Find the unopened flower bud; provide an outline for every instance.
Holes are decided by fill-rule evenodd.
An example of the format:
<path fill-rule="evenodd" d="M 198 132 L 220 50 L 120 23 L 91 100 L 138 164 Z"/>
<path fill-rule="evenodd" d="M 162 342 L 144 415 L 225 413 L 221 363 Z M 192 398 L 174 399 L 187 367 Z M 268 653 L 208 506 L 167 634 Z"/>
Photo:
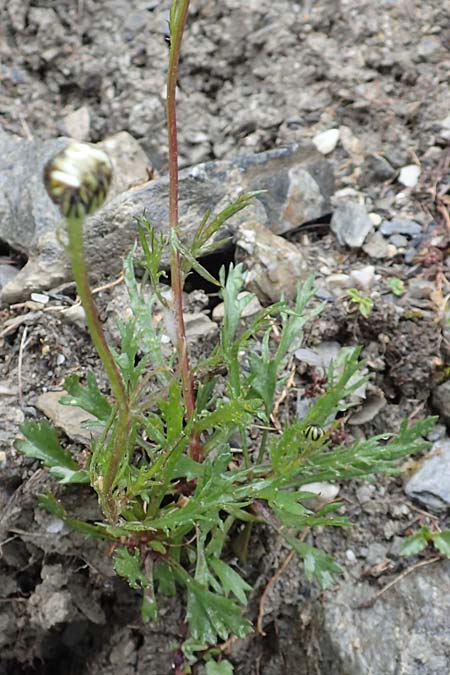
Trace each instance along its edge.
<path fill-rule="evenodd" d="M 107 154 L 90 144 L 73 142 L 48 162 L 44 170 L 44 180 L 46 189 L 49 196 L 66 218 L 83 218 L 95 212 L 104 203 L 112 178 L 112 164 Z"/>

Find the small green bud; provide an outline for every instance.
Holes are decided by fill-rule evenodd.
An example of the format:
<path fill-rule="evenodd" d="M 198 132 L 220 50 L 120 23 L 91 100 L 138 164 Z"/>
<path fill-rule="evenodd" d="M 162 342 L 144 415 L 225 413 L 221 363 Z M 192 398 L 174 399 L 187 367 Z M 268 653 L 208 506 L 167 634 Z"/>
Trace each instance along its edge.
<path fill-rule="evenodd" d="M 62 214 L 67 218 L 83 218 L 95 212 L 104 203 L 112 178 L 112 164 L 107 154 L 90 144 L 73 142 L 48 162 L 44 170 L 44 181 L 47 192 L 52 201 L 58 206 Z"/>

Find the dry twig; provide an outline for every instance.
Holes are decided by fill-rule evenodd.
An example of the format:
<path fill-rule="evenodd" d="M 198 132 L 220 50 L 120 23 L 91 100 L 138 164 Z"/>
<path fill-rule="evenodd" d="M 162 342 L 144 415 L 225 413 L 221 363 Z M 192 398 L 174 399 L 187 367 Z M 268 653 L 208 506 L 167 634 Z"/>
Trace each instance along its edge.
<path fill-rule="evenodd" d="M 419 568 L 429 565 L 441 560 L 441 556 L 436 556 L 430 559 L 421 561 L 417 563 L 411 567 L 405 570 L 401 573 L 393 580 L 387 584 L 370 598 L 355 606 L 355 609 L 363 609 L 372 607 L 375 603 L 385 592 L 391 588 L 408 575 Z"/>
<path fill-rule="evenodd" d="M 263 624 L 265 604 L 268 595 L 271 589 L 287 568 L 295 554 L 295 550 L 291 550 L 283 562 L 274 575 L 270 579 L 261 595 L 259 603 L 259 608 L 256 633 L 265 637 L 266 634 L 263 629 Z M 299 538 L 300 541 L 304 541 L 310 530 L 310 528 L 306 527 L 301 534 Z"/>

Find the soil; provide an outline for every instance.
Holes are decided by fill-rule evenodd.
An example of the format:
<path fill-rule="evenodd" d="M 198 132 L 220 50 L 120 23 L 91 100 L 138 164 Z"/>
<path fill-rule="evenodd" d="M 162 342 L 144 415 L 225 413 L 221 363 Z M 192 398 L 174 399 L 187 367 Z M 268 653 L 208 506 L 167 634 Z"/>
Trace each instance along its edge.
<path fill-rule="evenodd" d="M 179 105 L 181 165 L 261 151 L 308 138 L 331 127 L 348 127 L 360 143 L 351 150 L 339 146 L 331 157 L 339 189 L 359 190 L 377 213 L 390 218 L 406 213 L 423 225 L 431 223 L 435 243 L 426 238 L 414 257 L 397 256 L 389 262 L 369 259 L 365 253 L 346 253 L 325 225 L 297 238 L 318 260 L 331 254 L 339 256 L 343 270 L 357 260 L 375 265 L 379 278 L 422 276 L 445 294 L 449 222 L 437 208 L 436 194 L 448 178 L 449 153 L 438 122 L 448 116 L 450 53 L 450 17 L 441 0 L 403 2 L 359 0 L 260 0 L 211 2 L 193 0 L 180 71 Z M 69 373 L 83 374 L 90 366 L 99 373 L 97 359 L 84 331 L 57 319 L 55 314 L 19 307 L 0 309 L 0 320 L 24 316 L 0 343 L 1 383 L 0 397 L 1 489 L 1 576 L 0 603 L 1 675 L 118 675 L 170 673 L 183 637 L 181 599 L 166 601 L 157 624 L 144 626 L 139 620 L 139 598 L 114 575 L 107 548 L 67 530 L 55 531 L 55 519 L 37 507 L 36 496 L 51 487 L 75 516 L 96 519 L 97 505 L 89 491 L 58 490 L 37 463 L 21 458 L 11 446 L 23 419 L 40 417 L 35 401 L 41 392 L 59 388 Z M 164 109 L 164 83 L 168 57 L 163 32 L 168 3 L 157 1 L 45 1 L 10 0 L 1 8 L 0 49 L 1 66 L 0 121 L 4 129 L 20 136 L 50 138 L 67 131 L 67 115 L 85 105 L 90 115 L 85 140 L 95 141 L 124 128 L 139 140 L 156 170 L 163 173 L 167 167 Z M 394 432 L 404 417 L 423 417 L 431 412 L 430 395 L 447 355 L 439 324 L 443 305 L 428 303 L 402 321 L 392 309 L 392 299 L 379 294 L 369 323 L 339 301 L 329 306 L 307 333 L 306 345 L 334 339 L 345 345 L 361 344 L 376 387 L 383 391 L 387 404 L 373 420 L 349 434 Z M 399 541 L 410 529 L 437 519 L 413 504 L 403 494 L 403 478 L 382 478 L 369 485 L 355 481 L 343 488 L 344 509 L 355 525 L 346 532 L 315 531 L 314 542 L 336 556 L 345 569 L 373 579 L 374 590 L 407 564 L 399 555 Z M 305 582 L 299 565 L 292 561 L 266 602 L 265 639 L 260 636 L 231 646 L 237 675 L 307 674 L 307 656 L 292 638 L 292 626 L 308 622 L 307 607 L 319 591 Z M 260 594 L 288 553 L 262 531 L 252 543 L 247 572 L 255 587 L 250 613 L 256 617 Z M 422 166 L 421 182 L 415 191 L 403 191 L 393 182 L 399 168 L 419 160 Z M 387 160 L 394 177 L 381 180 L 373 166 L 373 152 Z M 312 385 L 314 373 L 309 369 L 297 373 L 296 389 Z M 54 302 L 73 303 L 76 294 L 70 284 Z M 97 295 L 104 319 L 113 290 Z M 296 392 L 292 391 L 280 419 L 295 407 Z M 381 349 L 380 334 L 390 338 Z"/>

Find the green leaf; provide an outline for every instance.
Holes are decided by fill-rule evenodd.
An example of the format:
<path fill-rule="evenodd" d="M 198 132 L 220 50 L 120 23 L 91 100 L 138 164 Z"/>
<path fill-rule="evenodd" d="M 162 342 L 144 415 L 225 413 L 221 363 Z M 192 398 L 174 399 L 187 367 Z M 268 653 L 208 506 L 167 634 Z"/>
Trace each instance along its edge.
<path fill-rule="evenodd" d="M 151 583 L 142 570 L 140 552 L 136 547 L 131 554 L 128 549 L 123 547 L 120 547 L 115 550 L 114 557 L 114 568 L 118 575 L 126 578 L 131 588 L 136 590 L 140 588 L 146 589 Z"/>
<path fill-rule="evenodd" d="M 85 470 L 79 470 L 75 471 L 66 467 L 60 466 L 55 466 L 50 468 L 50 474 L 54 476 L 61 484 L 89 484 L 90 480 L 89 476 L 89 472 Z"/>
<path fill-rule="evenodd" d="M 439 551 L 441 553 L 447 557 L 450 557 L 450 530 L 444 530 L 438 533 L 432 535 L 432 540 L 434 545 Z"/>
<path fill-rule="evenodd" d="M 156 600 L 154 596 L 148 596 L 144 593 L 142 598 L 141 611 L 141 616 L 144 623 L 147 623 L 156 619 L 157 617 L 157 605 Z"/>
<path fill-rule="evenodd" d="M 423 527 L 418 532 L 411 536 L 407 537 L 403 543 L 400 551 L 401 555 L 409 556 L 412 555 L 416 555 L 423 550 L 428 546 L 428 542 L 431 534 L 428 528 Z"/>
<path fill-rule="evenodd" d="M 215 645 L 219 638 L 225 640 L 232 634 L 242 638 L 249 634 L 252 630 L 252 624 L 246 619 L 242 617 L 240 608 L 231 600 L 206 589 L 191 578 L 186 584 L 188 590 L 187 617 L 192 637 L 195 641 Z"/>
<path fill-rule="evenodd" d="M 25 455 L 39 460 L 49 467 L 63 467 L 74 471 L 78 471 L 79 467 L 69 452 L 61 447 L 55 430 L 46 420 L 40 422 L 26 421 L 21 425 L 20 429 L 26 440 L 17 439 L 14 444 L 17 449 Z"/>
<path fill-rule="evenodd" d="M 164 594 L 170 596 L 174 596 L 176 592 L 175 580 L 173 571 L 165 560 L 158 559 L 154 567 L 154 578 L 158 585 L 158 590 Z"/>
<path fill-rule="evenodd" d="M 185 409 L 180 385 L 175 380 L 170 387 L 167 399 L 159 399 L 158 403 L 164 420 L 166 424 L 167 443 L 170 445 L 176 442 L 182 434 L 183 428 Z"/>
<path fill-rule="evenodd" d="M 310 581 L 316 579 L 324 590 L 334 585 L 334 576 L 342 573 L 342 570 L 332 557 L 324 552 L 289 535 L 284 535 L 285 539 L 304 561 L 304 567 L 306 578 Z"/>
<path fill-rule="evenodd" d="M 69 526 L 74 530 L 88 537 L 107 539 L 112 539 L 113 537 L 107 533 L 103 526 L 104 525 L 94 525 L 74 518 L 68 515 L 62 504 L 50 493 L 39 496 L 38 500 L 40 505 L 48 511 L 65 522 Z"/>
<path fill-rule="evenodd" d="M 94 372 L 89 370 L 86 377 L 87 385 L 85 386 L 81 385 L 77 375 L 69 375 L 64 382 L 64 389 L 69 395 L 60 397 L 59 402 L 64 405 L 70 405 L 79 407 L 93 415 L 99 420 L 106 421 L 111 413 L 111 406 L 105 396 L 103 396 L 98 388 Z"/>
<path fill-rule="evenodd" d="M 183 261 L 183 268 L 186 274 L 190 269 L 194 269 L 200 276 L 213 285 L 220 286 L 220 282 L 215 279 L 197 260 L 189 249 L 182 244 L 173 228 L 171 234 L 171 242 L 175 249 L 181 254 Z"/>
<path fill-rule="evenodd" d="M 261 406 L 261 401 L 258 399 L 252 399 L 248 400 L 242 399 L 236 399 L 219 405 L 216 410 L 208 413 L 199 419 L 196 420 L 193 427 L 195 431 L 200 432 L 209 429 L 214 429 L 218 427 L 227 427 L 231 425 L 236 426 L 248 422 L 249 415 L 253 415 Z"/>
<path fill-rule="evenodd" d="M 165 301 L 160 292 L 160 278 L 167 276 L 165 271 L 161 267 L 161 261 L 168 242 L 166 236 L 161 232 L 156 232 L 149 220 L 144 216 L 138 217 L 138 227 L 139 239 L 145 258 L 145 265 L 153 288 L 163 305 Z"/>
<path fill-rule="evenodd" d="M 233 593 L 234 595 L 241 604 L 246 605 L 247 601 L 246 593 L 251 591 L 252 587 L 244 581 L 238 573 L 228 564 L 216 557 L 213 557 L 208 560 L 210 566 L 214 571 L 220 581 L 225 593 Z"/>
<path fill-rule="evenodd" d="M 197 258 L 209 254 L 214 244 L 207 244 L 210 239 L 220 228 L 227 220 L 240 211 L 248 206 L 254 198 L 266 190 L 259 190 L 240 195 L 235 201 L 226 207 L 209 222 L 211 212 L 209 209 L 206 213 L 194 236 L 191 247 L 192 255 Z"/>
<path fill-rule="evenodd" d="M 390 289 L 395 295 L 399 297 L 403 295 L 405 292 L 405 285 L 403 281 L 399 278 L 397 277 L 393 277 L 388 280 L 388 285 Z"/>
<path fill-rule="evenodd" d="M 171 363 L 162 352 L 160 330 L 153 317 L 153 308 L 158 297 L 156 293 L 148 297 L 144 297 L 134 275 L 133 258 L 133 250 L 124 261 L 124 274 L 131 307 L 135 323 L 134 330 L 139 339 L 139 343 L 143 351 L 148 357 L 151 362 L 155 376 L 161 384 L 166 385 L 172 380 Z"/>
<path fill-rule="evenodd" d="M 220 269 L 220 279 L 222 286 L 222 290 L 221 294 L 224 302 L 224 317 L 221 334 L 223 350 L 226 356 L 231 352 L 242 312 L 252 299 L 252 294 L 238 297 L 244 285 L 244 270 L 243 266 L 240 262 L 236 267 L 232 263 L 229 267 L 225 282 L 225 268 Z"/>
<path fill-rule="evenodd" d="M 206 675 L 233 675 L 234 671 L 232 664 L 228 660 L 223 660 L 219 662 L 213 661 L 208 661 L 206 665 Z"/>

